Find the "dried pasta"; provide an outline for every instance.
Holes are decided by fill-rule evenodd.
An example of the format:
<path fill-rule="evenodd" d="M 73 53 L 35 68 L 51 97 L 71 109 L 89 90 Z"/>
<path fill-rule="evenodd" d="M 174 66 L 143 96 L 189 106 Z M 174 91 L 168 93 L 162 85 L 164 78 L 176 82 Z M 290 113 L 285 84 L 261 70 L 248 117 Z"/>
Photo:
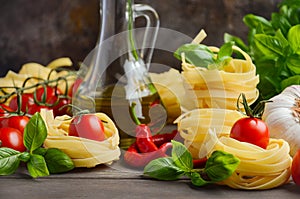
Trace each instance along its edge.
<path fill-rule="evenodd" d="M 6 75 L 5 77 L 0 78 L 0 87 L 9 87 L 9 86 L 22 87 L 25 80 L 30 77 L 34 77 L 43 79 L 47 79 L 51 71 L 51 73 L 50 80 L 57 79 L 55 78 L 62 77 L 66 77 L 68 71 L 59 71 L 61 72 L 52 71 L 51 70 L 59 67 L 66 66 L 72 66 L 72 61 L 67 57 L 61 57 L 50 62 L 48 65 L 44 66 L 38 63 L 31 62 L 23 65 L 18 73 L 16 73 L 10 70 Z M 28 87 L 37 83 L 39 81 L 36 79 L 31 79 L 27 82 L 26 86 Z M 69 85 L 71 85 L 75 80 L 76 76 L 75 75 L 73 76 L 68 76 L 67 79 Z M 58 83 L 58 88 L 63 91 L 65 91 L 66 87 L 66 83 L 60 83 L 59 85 Z M 13 88 L 6 88 L 4 92 L 10 93 L 15 91 L 15 89 Z M 30 89 L 26 90 L 26 92 L 33 92 L 35 88 Z"/>
<path fill-rule="evenodd" d="M 175 120 L 174 123 L 177 123 L 178 129 L 180 133 L 181 137 L 183 137 L 185 146 L 187 147 L 192 154 L 193 158 L 201 158 L 207 156 L 207 152 L 200 150 L 202 146 L 205 142 L 204 141 L 209 130 L 214 129 L 217 133 L 219 137 L 229 135 L 231 127 L 237 120 L 244 116 L 239 112 L 234 110 L 221 109 L 211 108 L 204 108 L 202 109 L 195 109 L 191 111 L 185 113 Z"/>
<path fill-rule="evenodd" d="M 182 75 L 184 80 L 189 87 L 186 88 L 186 95 L 196 96 L 192 99 L 196 101 L 196 108 L 222 108 L 234 110 L 236 109 L 236 101 L 241 92 L 245 94 L 249 104 L 254 103 L 258 96 L 259 92 L 256 87 L 259 82 L 259 77 L 256 73 L 256 68 L 249 55 L 236 46 L 233 46 L 233 50 L 240 52 L 243 55 L 245 59 L 232 59 L 230 63 L 224 66 L 223 70 L 212 69 L 210 70 L 206 68 L 192 65 L 186 62 L 183 53 L 182 60 Z M 211 51 L 218 52 L 220 48 L 214 47 L 209 47 Z"/>
<path fill-rule="evenodd" d="M 246 189 L 250 190 L 269 189 L 277 187 L 289 181 L 290 177 L 290 168 L 292 160 L 291 156 L 289 154 L 290 149 L 289 144 L 284 140 L 271 138 L 267 150 L 249 143 L 239 141 L 229 137 L 230 130 L 233 123 L 240 118 L 244 116 L 238 112 L 232 110 L 207 108 L 209 109 L 197 109 L 188 112 L 182 115 L 175 121 L 178 125 L 178 129 L 181 135 L 184 139 L 184 144 L 192 154 L 192 157 L 196 159 L 199 158 L 208 157 L 213 151 L 218 150 L 225 151 L 234 155 L 240 159 L 240 163 L 233 175 L 219 183 L 237 189 Z"/>
<path fill-rule="evenodd" d="M 71 121 L 70 117 L 65 115 L 54 118 L 52 111 L 46 110 L 42 110 L 41 114 L 46 124 L 48 131 L 48 135 L 43 145 L 47 148 L 57 148 L 63 151 L 71 158 L 75 165 L 75 167 L 93 167 L 99 164 L 111 164 L 114 160 L 118 160 L 120 155 L 119 142 L 119 137 L 118 130 L 112 120 L 106 115 L 102 113 L 95 113 L 103 122 L 105 130 L 104 130 L 106 138 L 105 140 L 101 142 L 83 138 L 72 136 L 68 136 L 68 129 Z"/>
<path fill-rule="evenodd" d="M 212 150 L 222 150 L 230 153 L 234 155 L 240 159 L 240 163 L 233 175 L 227 179 L 221 182 L 221 184 L 224 184 L 232 188 L 239 189 L 257 190 L 262 189 L 269 189 L 277 187 L 284 184 L 289 181 L 290 177 L 290 168 L 292 160 L 291 156 L 289 154 L 290 148 L 288 143 L 282 139 L 271 139 L 267 149 L 263 149 L 255 145 L 250 144 L 245 142 L 240 142 L 232 138 L 228 137 L 221 137 Z"/>
<path fill-rule="evenodd" d="M 185 94 L 185 89 L 183 83 L 182 77 L 179 71 L 175 69 L 171 68 L 171 69 L 165 72 L 157 74 L 158 73 L 150 73 L 150 77 L 156 88 L 165 107 L 168 115 L 168 122 L 173 122 L 181 113 L 191 109 L 195 107 L 194 102 L 191 97 L 191 96 Z"/>

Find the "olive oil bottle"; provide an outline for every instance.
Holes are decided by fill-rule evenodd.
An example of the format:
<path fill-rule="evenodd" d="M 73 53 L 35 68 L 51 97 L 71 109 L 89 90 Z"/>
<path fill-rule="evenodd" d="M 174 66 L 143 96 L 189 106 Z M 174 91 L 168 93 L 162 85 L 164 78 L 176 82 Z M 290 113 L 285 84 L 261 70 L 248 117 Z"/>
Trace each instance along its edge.
<path fill-rule="evenodd" d="M 132 118 L 133 111 L 142 123 L 148 124 L 153 133 L 157 133 L 166 124 L 167 114 L 165 109 L 162 104 L 158 93 L 149 76 L 148 72 L 159 26 L 159 19 L 157 14 L 154 9 L 147 5 L 134 4 L 133 0 L 100 0 L 100 18 L 101 24 L 99 37 L 96 48 L 90 53 L 84 61 L 79 72 L 80 76 L 83 80 L 75 96 L 73 96 L 73 104 L 82 109 L 87 109 L 93 112 L 102 112 L 108 115 L 115 123 L 120 132 L 121 146 L 125 148 L 134 140 L 136 125 Z M 145 28 L 134 29 L 134 22 L 136 17 L 144 17 L 147 22 Z M 144 35 L 142 41 L 137 42 L 136 34 L 140 35 L 142 31 Z"/>

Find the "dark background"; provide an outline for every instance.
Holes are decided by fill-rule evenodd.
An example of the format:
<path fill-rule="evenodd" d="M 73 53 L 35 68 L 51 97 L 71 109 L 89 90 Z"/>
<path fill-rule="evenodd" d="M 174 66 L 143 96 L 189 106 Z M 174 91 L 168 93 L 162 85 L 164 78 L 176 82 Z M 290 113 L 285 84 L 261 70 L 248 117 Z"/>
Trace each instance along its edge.
<path fill-rule="evenodd" d="M 93 49 L 96 43 L 99 31 L 99 0 L 0 0 L 0 76 L 4 76 L 8 70 L 18 71 L 22 64 L 29 62 L 37 62 L 45 65 L 55 58 L 66 56 L 70 57 L 75 62 L 83 60 L 88 53 Z M 191 37 L 195 37 L 200 29 L 204 29 L 208 35 L 204 43 L 208 45 L 213 45 L 220 46 L 223 42 L 223 36 L 225 32 L 241 37 L 246 39 L 248 28 L 243 24 L 242 19 L 245 14 L 251 13 L 269 18 L 272 12 L 277 10 L 277 5 L 280 0 L 136 0 L 135 3 L 144 3 L 152 6 L 159 14 L 161 22 L 161 27 L 169 28 L 173 30 L 179 31 Z M 176 68 L 181 67 L 173 57 L 160 52 L 154 52 L 154 59 L 156 63 L 161 63 L 170 65 Z"/>

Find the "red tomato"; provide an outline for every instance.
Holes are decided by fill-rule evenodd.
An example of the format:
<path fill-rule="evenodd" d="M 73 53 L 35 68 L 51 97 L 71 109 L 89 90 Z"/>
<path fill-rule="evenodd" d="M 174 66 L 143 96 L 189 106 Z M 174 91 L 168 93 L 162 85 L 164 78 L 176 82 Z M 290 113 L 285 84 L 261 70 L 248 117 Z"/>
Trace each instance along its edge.
<path fill-rule="evenodd" d="M 76 79 L 74 83 L 73 83 L 69 89 L 68 94 L 68 96 L 72 97 L 74 93 L 76 93 L 77 90 L 80 85 L 83 81 L 81 78 L 77 78 L 79 79 Z"/>
<path fill-rule="evenodd" d="M 0 121 L 0 128 L 5 127 L 11 127 L 19 130 L 22 134 L 23 135 L 24 128 L 25 128 L 29 120 L 29 117 L 25 116 L 12 116 L 4 118 Z"/>
<path fill-rule="evenodd" d="M 69 127 L 69 134 L 70 136 L 74 136 L 81 137 L 98 141 L 102 141 L 105 139 L 104 130 L 104 126 L 102 122 L 96 115 L 90 114 L 86 114 L 82 115 L 78 115 L 73 118 Z"/>
<path fill-rule="evenodd" d="M 22 112 L 26 112 L 29 107 L 34 104 L 34 100 L 33 93 L 23 93 L 21 97 L 21 110 Z M 17 111 L 18 109 L 18 107 L 17 96 L 14 96 L 11 100 L 9 104 L 9 106 L 13 111 Z"/>
<path fill-rule="evenodd" d="M 242 118 L 235 122 L 235 123 L 231 129 L 230 136 L 231 137 L 240 141 L 245 142 L 251 143 L 265 149 L 267 148 L 269 141 L 269 131 L 267 126 L 264 121 L 260 119 L 251 117 L 246 117 L 248 118 Z"/>
<path fill-rule="evenodd" d="M 30 106 L 27 113 L 31 115 L 33 115 L 37 112 L 40 112 L 42 108 L 43 109 L 51 110 L 51 108 L 50 107 L 36 104 L 32 104 L 34 105 Z"/>
<path fill-rule="evenodd" d="M 0 137 L 1 143 L 2 141 L 1 147 L 6 147 L 11 148 L 18 151 L 23 152 L 26 150 L 26 149 L 23 143 L 23 137 L 20 131 L 14 128 L 8 127 L 2 127 L 4 128 L 0 128 Z"/>
<path fill-rule="evenodd" d="M 44 88 L 45 87 L 40 87 L 36 89 L 36 99 L 40 102 L 46 102 L 54 96 L 60 95 L 63 94 L 61 90 L 56 87 L 47 86 Z"/>
<path fill-rule="evenodd" d="M 298 185 L 300 185 L 300 149 L 299 149 L 294 156 L 293 159 L 291 168 L 292 176 L 293 181 Z"/>
<path fill-rule="evenodd" d="M 59 116 L 67 114 L 69 114 L 68 110 L 70 109 L 65 105 L 67 105 L 71 103 L 71 99 L 70 99 L 66 97 L 58 98 L 57 96 L 53 96 L 48 102 L 47 100 L 47 103 L 55 105 L 51 107 L 53 110 L 54 116 Z M 61 107 L 65 106 L 64 108 L 60 109 Z"/>

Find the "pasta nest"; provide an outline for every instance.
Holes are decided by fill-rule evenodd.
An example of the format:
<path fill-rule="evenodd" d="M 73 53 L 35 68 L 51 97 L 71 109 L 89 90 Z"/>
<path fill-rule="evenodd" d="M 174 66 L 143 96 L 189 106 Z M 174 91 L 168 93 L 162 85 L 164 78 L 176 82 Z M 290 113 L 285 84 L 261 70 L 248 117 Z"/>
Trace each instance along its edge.
<path fill-rule="evenodd" d="M 265 149 L 249 143 L 239 141 L 229 137 L 232 125 L 239 119 L 244 117 L 240 112 L 226 109 L 221 109 L 208 108 L 204 109 L 196 109 L 188 112 L 182 115 L 175 121 L 178 125 L 178 129 L 181 135 L 184 139 L 184 144 L 192 154 L 193 158 L 197 159 L 198 158 L 209 157 L 212 152 L 216 150 L 221 150 L 232 154 L 240 159 L 240 163 L 234 173 L 227 179 L 219 183 L 237 189 L 246 189 L 250 190 L 265 189 L 269 189 L 277 187 L 284 184 L 289 181 L 291 175 L 290 170 L 292 159 L 289 154 L 290 148 L 289 144 L 284 140 L 271 138 L 268 147 Z"/>
<path fill-rule="evenodd" d="M 110 164 L 114 161 L 119 159 L 120 155 L 119 140 L 119 135 L 118 130 L 113 122 L 106 114 L 102 113 L 95 113 L 96 116 L 100 118 L 103 122 L 104 126 L 104 131 L 106 139 L 103 141 L 96 141 L 84 138 L 72 136 L 68 136 L 68 132 L 69 126 L 71 122 L 71 117 L 66 115 L 60 116 L 54 118 L 52 110 L 42 110 L 41 114 L 46 124 L 48 131 L 48 135 L 44 143 L 44 148 L 57 148 L 61 150 L 67 154 L 71 158 L 74 163 L 75 167 L 94 167 L 100 164 Z"/>
<path fill-rule="evenodd" d="M 259 77 L 256 73 L 256 68 L 249 55 L 236 46 L 231 47 L 240 53 L 244 56 L 245 60 L 241 59 L 232 59 L 229 64 L 224 66 L 223 70 L 213 69 L 210 70 L 206 68 L 195 66 L 185 62 L 185 59 L 182 60 L 182 74 L 186 90 L 186 95 L 194 96 L 193 97 L 196 102 L 195 108 L 222 108 L 234 110 L 236 109 L 236 102 L 240 93 L 244 93 L 250 106 L 258 98 L 259 92 L 256 87 L 259 82 Z M 209 47 L 213 52 L 217 52 L 220 50 L 216 47 Z"/>

